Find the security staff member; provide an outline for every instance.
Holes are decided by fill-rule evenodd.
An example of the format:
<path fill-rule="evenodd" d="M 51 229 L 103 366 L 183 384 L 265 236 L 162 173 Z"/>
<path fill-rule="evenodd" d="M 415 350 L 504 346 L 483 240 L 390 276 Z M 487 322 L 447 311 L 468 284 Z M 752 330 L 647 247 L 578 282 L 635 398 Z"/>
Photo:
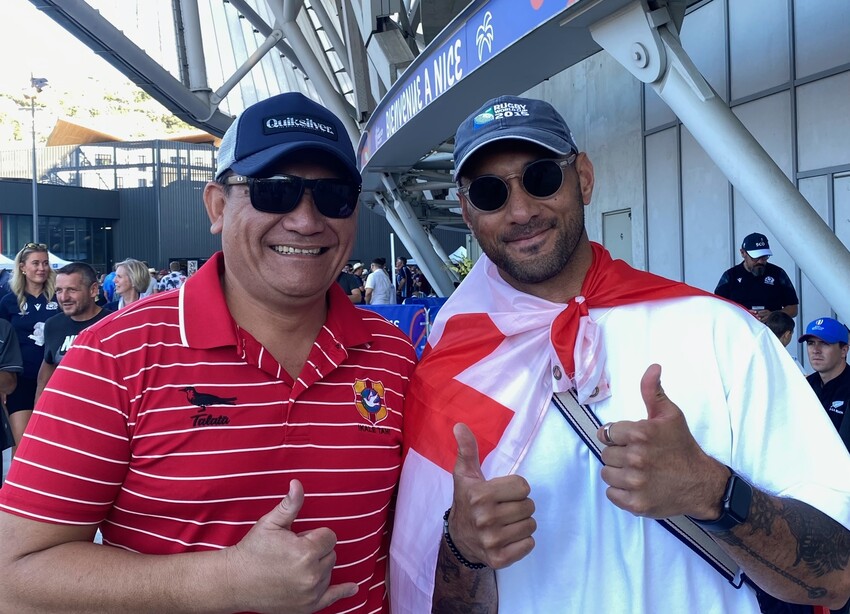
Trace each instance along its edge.
<path fill-rule="evenodd" d="M 799 301 L 791 280 L 783 269 L 767 261 L 772 254 L 767 237 L 759 233 L 753 233 L 744 238 L 740 251 L 743 261 L 725 272 L 721 277 L 715 290 L 715 294 L 733 301 L 743 306 L 763 322 L 772 311 L 781 310 L 793 318 L 797 315 Z"/>

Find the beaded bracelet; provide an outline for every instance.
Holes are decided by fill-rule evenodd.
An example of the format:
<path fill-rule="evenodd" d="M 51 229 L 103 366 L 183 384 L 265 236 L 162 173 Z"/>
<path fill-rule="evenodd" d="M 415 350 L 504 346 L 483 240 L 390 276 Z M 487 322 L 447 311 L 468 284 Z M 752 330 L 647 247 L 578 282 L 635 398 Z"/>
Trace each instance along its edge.
<path fill-rule="evenodd" d="M 449 532 L 449 525 L 448 520 L 451 509 L 450 507 L 445 513 L 443 517 L 443 534 L 446 542 L 450 550 L 460 563 L 466 567 L 473 570 L 479 570 L 488 566 L 481 563 L 473 563 L 468 560 L 459 552 L 452 539 Z"/>

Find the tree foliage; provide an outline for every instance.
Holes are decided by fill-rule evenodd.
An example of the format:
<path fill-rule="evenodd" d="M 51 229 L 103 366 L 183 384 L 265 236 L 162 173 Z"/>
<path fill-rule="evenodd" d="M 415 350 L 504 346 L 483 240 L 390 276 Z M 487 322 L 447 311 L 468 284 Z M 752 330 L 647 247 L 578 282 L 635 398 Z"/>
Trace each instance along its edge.
<path fill-rule="evenodd" d="M 189 132 L 196 129 L 172 114 L 145 92 L 130 82 L 113 81 L 106 83 L 91 80 L 72 90 L 58 91 L 49 87 L 36 96 L 36 141 L 43 144 L 59 118 L 66 118 L 86 126 L 86 119 L 97 119 L 90 127 L 109 133 L 109 118 L 120 118 L 113 123 L 123 127 L 123 131 L 115 136 L 141 140 Z M 27 90 L 0 91 L 0 149 L 5 145 L 27 144 L 31 137 L 31 114 L 29 94 Z"/>

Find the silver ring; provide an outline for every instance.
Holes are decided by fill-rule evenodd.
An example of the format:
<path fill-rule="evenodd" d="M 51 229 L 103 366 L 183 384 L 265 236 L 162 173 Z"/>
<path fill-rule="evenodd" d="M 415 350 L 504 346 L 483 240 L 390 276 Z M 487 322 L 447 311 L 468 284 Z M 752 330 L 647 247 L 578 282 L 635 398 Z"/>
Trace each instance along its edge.
<path fill-rule="evenodd" d="M 607 445 L 618 445 L 614 441 L 611 436 L 611 429 L 614 423 L 608 422 L 603 427 L 603 434 L 604 440 Z"/>

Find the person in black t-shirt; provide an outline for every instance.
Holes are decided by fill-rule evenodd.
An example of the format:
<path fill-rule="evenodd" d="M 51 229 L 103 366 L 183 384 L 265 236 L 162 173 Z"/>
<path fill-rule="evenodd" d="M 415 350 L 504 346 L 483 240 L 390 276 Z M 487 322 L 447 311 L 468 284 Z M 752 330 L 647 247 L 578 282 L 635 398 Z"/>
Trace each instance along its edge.
<path fill-rule="evenodd" d="M 20 348 L 15 331 L 10 323 L 0 318 L 0 395 L 7 395 L 14 391 L 17 381 L 17 374 L 23 372 L 23 363 Z M 15 442 L 4 403 L 0 402 L 0 486 L 2 486 L 4 470 L 2 455 L 3 451 L 14 446 Z"/>
<path fill-rule="evenodd" d="M 395 267 L 396 273 L 395 277 L 396 293 L 396 300 L 397 304 L 402 304 L 406 298 L 413 296 L 414 289 L 413 286 L 413 275 L 410 268 L 407 265 L 407 258 L 399 256 L 396 260 Z"/>
<path fill-rule="evenodd" d="M 362 279 L 356 275 L 342 270 L 338 276 L 336 281 L 341 286 L 348 296 L 350 301 L 354 304 L 362 304 L 364 295 Z M 358 263 L 355 265 L 362 270 L 362 264 Z"/>
<path fill-rule="evenodd" d="M 772 311 L 781 310 L 793 318 L 797 315 L 799 300 L 791 280 L 783 269 L 767 261 L 772 254 L 767 237 L 759 233 L 753 233 L 744 238 L 740 251 L 743 261 L 724 272 L 718 283 L 714 293 L 742 305 L 763 322 Z"/>
<path fill-rule="evenodd" d="M 846 360 L 848 349 L 848 330 L 843 324 L 831 318 L 819 318 L 808 324 L 805 335 L 800 336 L 799 341 L 806 343 L 809 361 L 814 371 L 807 379 L 818 397 L 849 451 L 850 451 L 850 420 L 847 409 L 850 404 L 850 372 Z"/>
<path fill-rule="evenodd" d="M 850 372 L 846 360 L 848 350 L 848 328 L 833 318 L 820 318 L 810 322 L 806 329 L 806 333 L 799 338 L 799 342 L 806 342 L 809 361 L 814 371 L 807 379 L 833 423 L 849 452 L 850 448 L 850 415 L 848 408 L 850 404 Z M 850 601 L 842 607 L 837 610 L 829 610 L 833 614 L 850 614 Z"/>
<path fill-rule="evenodd" d="M 57 271 L 56 282 L 56 299 L 63 312 L 47 321 L 44 327 L 44 356 L 38 375 L 35 399 L 37 401 L 51 376 L 79 333 L 87 327 L 113 312 L 98 306 L 97 301 L 99 286 L 94 269 L 87 264 L 77 262 L 66 265 Z"/>

